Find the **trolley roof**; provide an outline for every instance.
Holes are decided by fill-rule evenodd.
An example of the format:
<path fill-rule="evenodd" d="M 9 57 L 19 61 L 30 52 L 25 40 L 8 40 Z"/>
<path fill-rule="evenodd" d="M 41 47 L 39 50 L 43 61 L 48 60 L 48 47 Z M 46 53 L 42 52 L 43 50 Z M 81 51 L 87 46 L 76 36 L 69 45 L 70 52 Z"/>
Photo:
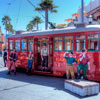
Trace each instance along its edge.
<path fill-rule="evenodd" d="M 82 32 L 91 31 L 100 31 L 100 25 L 87 25 L 89 26 L 79 28 L 73 27 L 69 27 L 61 29 L 54 29 L 42 31 L 29 32 L 22 34 L 18 34 L 10 35 L 9 38 L 18 37 L 22 37 L 31 36 L 35 36 L 46 35 L 57 34 L 70 33 Z"/>

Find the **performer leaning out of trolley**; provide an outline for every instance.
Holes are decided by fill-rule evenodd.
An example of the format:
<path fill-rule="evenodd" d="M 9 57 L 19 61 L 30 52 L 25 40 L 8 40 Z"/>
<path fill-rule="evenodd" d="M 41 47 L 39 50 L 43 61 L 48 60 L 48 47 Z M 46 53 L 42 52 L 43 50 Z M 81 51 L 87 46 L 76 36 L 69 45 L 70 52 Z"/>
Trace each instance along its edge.
<path fill-rule="evenodd" d="M 43 48 L 41 50 L 41 54 L 42 64 L 43 70 L 47 70 L 48 66 L 48 48 L 46 47 L 46 43 L 43 43 Z"/>
<path fill-rule="evenodd" d="M 73 52 L 65 52 L 64 54 L 64 58 L 66 58 L 67 62 L 66 60 L 67 64 L 67 68 L 66 71 L 67 79 L 69 79 L 70 75 L 70 73 L 73 80 L 75 78 L 74 73 L 74 66 L 73 65 L 78 62 L 76 60 L 73 56 Z M 69 56 L 66 56 L 66 54 L 69 54 Z"/>
<path fill-rule="evenodd" d="M 90 64 L 89 59 L 87 55 L 87 50 L 85 49 L 83 49 L 81 54 L 79 58 L 79 65 L 77 67 L 78 78 L 80 78 L 80 73 L 81 69 L 83 73 L 82 79 L 85 79 L 86 77 L 87 68 L 87 64 L 88 64 L 88 68 L 90 71 Z"/>
<path fill-rule="evenodd" d="M 10 55 L 9 58 L 8 70 L 9 70 L 7 74 L 8 75 L 12 74 L 11 73 L 12 68 L 14 71 L 15 76 L 16 74 L 16 67 L 15 63 L 17 59 L 17 55 L 15 49 L 14 49 Z"/>
<path fill-rule="evenodd" d="M 28 66 L 27 70 L 27 74 L 30 74 L 31 72 L 33 61 L 33 55 L 31 50 L 28 57 L 28 65 L 26 66 Z"/>

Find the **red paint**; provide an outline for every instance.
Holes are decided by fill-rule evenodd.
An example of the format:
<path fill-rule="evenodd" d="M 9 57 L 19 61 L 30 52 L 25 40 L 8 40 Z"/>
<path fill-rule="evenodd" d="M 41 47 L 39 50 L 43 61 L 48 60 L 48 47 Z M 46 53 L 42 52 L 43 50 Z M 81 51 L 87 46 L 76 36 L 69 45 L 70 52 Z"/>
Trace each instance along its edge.
<path fill-rule="evenodd" d="M 86 49 L 87 47 L 87 35 L 90 34 L 97 34 L 95 33 L 99 34 L 99 51 L 97 52 L 87 52 L 88 56 L 90 59 L 90 64 L 91 68 L 89 72 L 89 70 L 87 70 L 87 76 L 89 80 L 100 81 L 100 31 L 90 31 L 88 32 L 83 32 L 71 33 L 55 34 L 49 35 L 51 34 L 47 35 L 33 36 L 24 37 L 10 38 L 9 37 L 8 44 L 9 42 L 9 40 L 12 39 L 23 39 L 34 38 L 33 51 L 34 56 L 33 61 L 34 68 L 33 66 L 32 71 L 35 73 L 42 73 L 40 72 L 35 71 L 36 66 L 37 68 L 37 63 L 38 59 L 37 58 L 38 54 L 37 50 L 38 52 L 38 38 L 48 38 L 49 40 L 49 53 L 50 53 L 50 46 L 52 46 L 52 50 L 53 54 L 50 54 L 49 55 L 49 67 L 52 67 L 53 71 L 53 74 L 50 75 L 59 76 L 63 76 L 66 72 L 67 63 L 66 65 L 66 59 L 64 59 L 63 55 L 65 51 L 64 50 L 64 36 L 74 36 L 74 41 L 73 46 L 74 44 L 73 48 L 74 56 L 78 61 L 78 57 L 80 53 L 81 52 L 76 52 L 75 49 L 75 36 L 78 35 L 85 35 L 86 37 Z M 26 59 L 28 56 L 28 52 L 24 52 L 20 51 L 21 52 L 17 52 L 18 56 L 18 65 L 19 63 L 18 67 L 28 68 L 27 67 L 27 59 Z M 55 52 L 54 49 L 54 37 L 56 36 L 62 36 L 63 38 L 63 48 L 62 52 Z M 75 67 L 75 72 L 77 72 L 77 65 L 73 66 Z M 50 59 L 52 59 L 53 63 L 50 63 Z M 44 74 L 47 74 L 45 73 L 41 72 Z M 9 48 L 9 44 L 8 45 Z M 21 50 L 21 47 L 20 48 Z"/>

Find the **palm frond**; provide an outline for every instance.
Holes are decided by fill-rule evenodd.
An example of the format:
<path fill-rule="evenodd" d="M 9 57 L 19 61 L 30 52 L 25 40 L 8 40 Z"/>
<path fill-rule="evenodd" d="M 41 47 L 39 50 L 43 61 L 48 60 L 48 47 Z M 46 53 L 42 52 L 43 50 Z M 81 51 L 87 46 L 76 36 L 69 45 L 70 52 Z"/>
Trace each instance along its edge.
<path fill-rule="evenodd" d="M 51 12 L 57 13 L 59 11 L 55 10 L 51 10 Z"/>
<path fill-rule="evenodd" d="M 58 6 L 53 5 L 53 8 L 58 8 Z"/>
<path fill-rule="evenodd" d="M 42 11 L 42 8 L 35 8 L 35 11 Z"/>

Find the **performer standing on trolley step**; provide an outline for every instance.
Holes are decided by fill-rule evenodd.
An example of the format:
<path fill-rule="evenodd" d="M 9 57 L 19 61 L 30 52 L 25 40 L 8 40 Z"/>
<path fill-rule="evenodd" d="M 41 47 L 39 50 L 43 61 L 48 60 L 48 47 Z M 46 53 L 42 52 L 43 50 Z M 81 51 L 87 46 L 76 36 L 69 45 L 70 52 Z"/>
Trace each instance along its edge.
<path fill-rule="evenodd" d="M 28 65 L 26 66 L 28 66 L 27 70 L 27 74 L 30 75 L 31 73 L 32 66 L 33 62 L 33 55 L 31 50 L 28 57 Z"/>
<path fill-rule="evenodd" d="M 8 75 L 12 74 L 11 73 L 11 69 L 13 68 L 15 76 L 16 74 L 16 67 L 15 63 L 17 59 L 17 57 L 15 49 L 14 49 L 10 55 L 9 58 L 9 64 L 8 68 L 9 70 L 7 74 Z"/>
<path fill-rule="evenodd" d="M 41 50 L 41 54 L 42 64 L 43 70 L 46 70 L 47 72 L 48 64 L 48 48 L 45 46 L 47 46 L 46 43 L 43 43 L 43 48 Z"/>
<path fill-rule="evenodd" d="M 64 58 L 66 58 L 67 62 L 67 67 L 66 71 L 67 79 L 69 79 L 71 73 L 71 76 L 73 80 L 75 78 L 74 73 L 74 66 L 73 65 L 78 62 L 76 60 L 73 56 L 73 52 L 65 52 L 64 54 Z M 66 54 L 69 54 L 69 56 L 66 56 Z"/>
<path fill-rule="evenodd" d="M 7 57 L 8 53 L 7 55 L 7 51 L 8 50 L 4 49 L 3 56 L 4 63 L 4 67 L 6 67 Z"/>
<path fill-rule="evenodd" d="M 88 63 L 88 68 L 90 71 L 90 64 L 89 59 L 87 55 L 87 51 L 88 50 L 84 49 L 83 48 L 82 53 L 79 58 L 79 65 L 77 67 L 78 78 L 80 78 L 80 72 L 82 69 L 83 73 L 82 79 L 86 79 L 87 65 Z"/>

